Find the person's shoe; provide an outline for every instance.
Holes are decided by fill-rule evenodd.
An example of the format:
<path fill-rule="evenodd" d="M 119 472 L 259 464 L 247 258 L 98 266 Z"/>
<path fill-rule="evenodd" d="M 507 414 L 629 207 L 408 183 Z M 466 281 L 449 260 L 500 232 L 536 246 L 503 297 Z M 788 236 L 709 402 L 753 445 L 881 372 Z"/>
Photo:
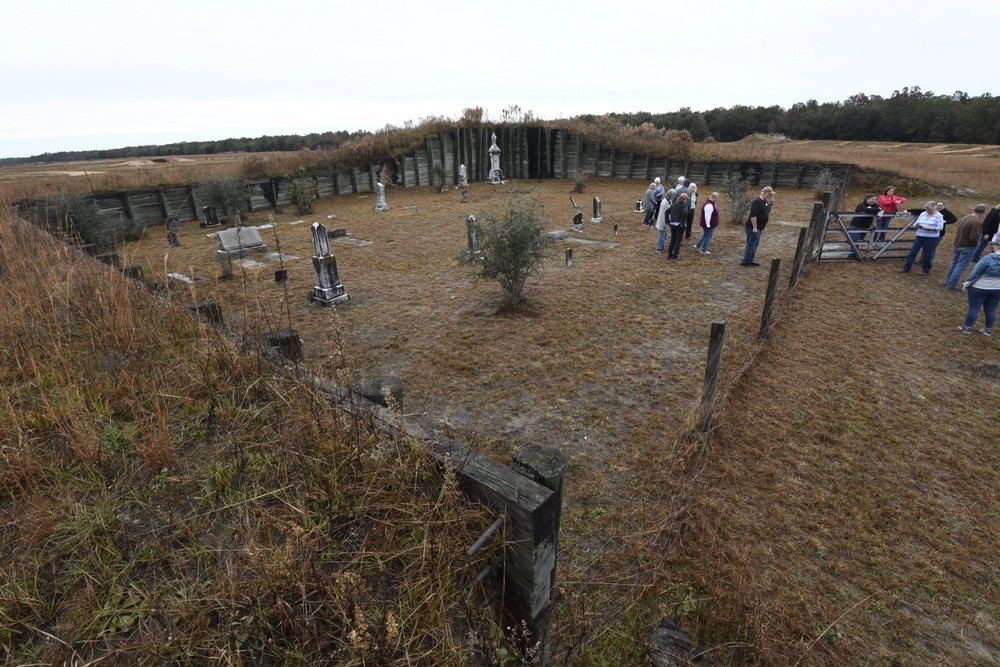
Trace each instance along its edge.
<path fill-rule="evenodd" d="M 946 289 L 950 291 L 958 291 L 958 290 L 957 286 L 950 286 L 946 285 Z"/>
<path fill-rule="evenodd" d="M 929 271 L 922 271 L 921 274 L 922 276 L 926 276 L 929 275 Z"/>
<path fill-rule="evenodd" d="M 972 328 L 967 326 L 958 326 L 957 329 L 960 333 L 967 334 L 967 335 L 972 333 Z"/>
<path fill-rule="evenodd" d="M 988 329 L 984 327 L 985 328 L 982 328 L 978 329 L 979 333 L 980 333 L 986 336 L 992 336 L 992 329 Z"/>
<path fill-rule="evenodd" d="M 898 272 L 905 273 L 909 273 L 909 271 L 910 270 L 901 268 L 901 269 L 898 270 Z"/>
<path fill-rule="evenodd" d="M 662 255 L 664 254 L 662 250 L 656 250 L 656 254 L 658 255 Z"/>
<path fill-rule="evenodd" d="M 701 254 L 706 255 L 710 255 L 711 253 L 711 252 L 706 250 L 702 250 L 701 253 Z"/>

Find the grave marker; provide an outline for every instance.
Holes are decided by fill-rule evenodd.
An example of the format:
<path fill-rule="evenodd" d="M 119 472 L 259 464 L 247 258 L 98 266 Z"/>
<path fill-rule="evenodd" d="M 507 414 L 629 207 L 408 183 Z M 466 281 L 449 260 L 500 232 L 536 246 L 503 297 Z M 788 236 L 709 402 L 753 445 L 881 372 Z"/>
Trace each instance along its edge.
<path fill-rule="evenodd" d="M 467 175 L 467 171 L 466 167 L 463 162 L 459 167 L 459 178 L 458 187 L 468 187 Z M 463 198 L 466 198 L 465 193 L 463 193 Z"/>
<path fill-rule="evenodd" d="M 376 186 L 377 201 L 375 207 L 375 211 L 378 212 L 389 210 L 385 200 L 385 186 L 380 181 Z"/>
<path fill-rule="evenodd" d="M 328 307 L 350 299 L 340 281 L 335 258 L 329 251 L 329 237 L 327 229 L 321 223 L 315 222 L 312 225 L 312 233 L 314 248 L 313 264 L 317 279 L 317 283 L 309 294 L 309 300 L 323 306 Z"/>
<path fill-rule="evenodd" d="M 599 196 L 594 196 L 593 201 L 593 216 L 591 222 L 594 223 L 599 223 L 602 221 L 601 210 L 601 200 Z"/>
<path fill-rule="evenodd" d="M 496 134 L 492 133 L 492 143 L 488 150 L 490 163 L 490 169 L 488 173 L 488 181 L 492 184 L 503 184 L 503 174 L 500 165 L 500 154 L 501 150 L 496 143 Z"/>
<path fill-rule="evenodd" d="M 475 262 L 482 261 L 483 257 L 479 247 L 478 235 L 480 227 L 475 215 L 469 215 L 467 219 L 467 240 L 468 246 L 465 259 L 469 262 Z"/>

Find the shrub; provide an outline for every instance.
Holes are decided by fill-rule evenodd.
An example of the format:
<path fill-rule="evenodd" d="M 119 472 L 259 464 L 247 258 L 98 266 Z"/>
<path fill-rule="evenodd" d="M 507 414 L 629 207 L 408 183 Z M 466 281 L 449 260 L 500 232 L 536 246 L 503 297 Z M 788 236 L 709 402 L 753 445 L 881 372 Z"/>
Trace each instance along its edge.
<path fill-rule="evenodd" d="M 823 194 L 827 192 L 834 192 L 841 186 L 841 181 L 829 167 L 823 167 L 814 177 L 812 181 L 812 185 L 816 199 L 822 199 Z"/>
<path fill-rule="evenodd" d="M 77 235 L 83 242 L 95 244 L 103 249 L 114 248 L 119 242 L 137 240 L 141 237 L 145 227 L 143 223 L 128 220 L 125 215 L 99 211 L 89 196 L 78 194 L 60 192 L 45 198 L 39 211 L 47 226 L 64 230 L 68 233 Z"/>
<path fill-rule="evenodd" d="M 665 136 L 666 152 L 668 157 L 672 160 L 689 160 L 693 151 L 693 139 L 691 133 L 687 130 L 668 130 Z"/>
<path fill-rule="evenodd" d="M 517 306 L 525 300 L 523 294 L 528 278 L 541 268 L 550 240 L 545 237 L 542 205 L 537 199 L 510 195 L 507 199 L 505 207 L 499 211 L 488 211 L 481 216 L 480 247 L 483 257 L 478 276 L 487 279 L 496 280 L 501 287 L 505 305 L 511 307 Z"/>
<path fill-rule="evenodd" d="M 574 175 L 574 184 L 575 192 L 580 193 L 584 193 L 586 186 L 586 174 L 583 168 L 579 167 L 576 171 Z"/>
<path fill-rule="evenodd" d="M 207 204 L 220 210 L 234 220 L 249 208 L 249 198 L 245 181 L 239 178 L 231 177 L 216 177 L 202 182 L 199 189 L 199 195 Z"/>
<path fill-rule="evenodd" d="M 754 185 L 753 173 L 743 177 L 738 171 L 729 170 L 724 178 L 720 190 L 725 199 L 725 209 L 731 223 L 742 224 L 756 195 L 750 188 Z"/>
<path fill-rule="evenodd" d="M 299 178 L 291 181 L 288 188 L 288 193 L 291 200 L 295 206 L 298 215 L 303 215 L 313 213 L 313 202 L 319 198 L 319 190 L 317 181 L 312 178 Z"/>

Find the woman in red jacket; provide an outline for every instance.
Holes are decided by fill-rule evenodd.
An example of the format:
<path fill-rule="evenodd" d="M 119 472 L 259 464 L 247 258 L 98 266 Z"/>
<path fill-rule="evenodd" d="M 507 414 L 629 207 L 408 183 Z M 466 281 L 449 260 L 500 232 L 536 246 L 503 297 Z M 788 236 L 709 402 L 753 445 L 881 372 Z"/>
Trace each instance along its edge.
<path fill-rule="evenodd" d="M 876 229 L 887 229 L 891 220 L 899 210 L 899 204 L 906 203 L 906 198 L 895 196 L 895 188 L 892 186 L 887 186 L 878 198 L 878 204 L 882 212 L 876 217 Z M 876 232 L 873 236 L 873 241 L 884 242 L 886 236 L 885 232 Z"/>

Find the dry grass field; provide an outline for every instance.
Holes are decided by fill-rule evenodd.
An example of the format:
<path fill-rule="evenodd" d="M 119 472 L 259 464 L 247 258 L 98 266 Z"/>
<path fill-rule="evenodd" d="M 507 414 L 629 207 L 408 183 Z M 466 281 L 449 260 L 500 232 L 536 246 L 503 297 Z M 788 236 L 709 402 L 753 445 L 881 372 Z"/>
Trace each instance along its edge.
<path fill-rule="evenodd" d="M 249 225 L 275 224 L 260 232 L 264 242 L 288 256 L 289 284 L 273 282 L 277 261 L 240 268 L 228 279 L 213 256 L 218 244 L 193 222 L 178 234 L 182 247 L 168 249 L 163 227 L 149 228 L 143 240 L 118 249 L 126 263 L 142 263 L 148 279 L 164 280 L 172 271 L 194 278 L 190 287 L 174 281 L 169 297 L 184 304 L 212 298 L 222 305 L 230 329 L 245 335 L 291 327 L 305 340 L 306 363 L 347 384 L 372 375 L 394 374 L 404 380 L 404 412 L 503 461 L 529 443 L 555 446 L 570 458 L 561 541 L 554 665 L 638 665 L 648 631 L 661 616 L 673 616 L 721 664 L 800 665 L 998 665 L 1000 611 L 996 428 L 999 391 L 995 340 L 953 331 L 965 311 L 963 297 L 942 287 L 951 245 L 945 240 L 930 278 L 897 274 L 892 262 L 811 265 L 763 346 L 755 342 L 770 258 L 782 257 L 781 304 L 795 242 L 812 209 L 812 192 L 781 190 L 758 254 L 759 269 L 741 268 L 742 228 L 724 224 L 705 257 L 686 244 L 677 263 L 653 254 L 655 235 L 632 210 L 645 182 L 590 178 L 586 193 L 575 195 L 587 222 L 582 238 L 619 247 L 560 240 L 530 290 L 526 308 L 499 313 L 499 290 L 457 259 L 465 248 L 465 217 L 500 204 L 509 190 L 541 199 L 552 229 L 569 229 L 571 181 L 518 181 L 498 188 L 475 182 L 465 204 L 454 189 L 439 194 L 430 188 L 388 190 L 389 212 L 374 213 L 374 197 L 354 195 L 324 200 L 310 216 L 252 214 Z M 912 165 L 931 163 L 919 148 L 873 157 L 854 146 L 816 148 L 786 141 L 778 149 L 784 158 L 857 162 L 943 187 L 899 192 L 914 202 L 943 195 L 956 215 L 999 189 L 995 181 L 996 152 L 966 158 L 950 172 L 937 162 L 938 179 Z M 351 302 L 327 311 L 305 302 L 314 280 L 309 222 L 348 229 L 347 241 L 330 242 Z M 719 421 L 708 437 L 692 434 L 712 320 L 727 321 Z M 773 159 L 755 145 L 702 147 L 745 159 Z M 591 195 L 602 196 L 604 222 L 589 223 Z M 564 251 L 572 247 L 574 266 L 564 266 Z M 864 193 L 856 189 L 849 198 L 851 209 Z"/>

